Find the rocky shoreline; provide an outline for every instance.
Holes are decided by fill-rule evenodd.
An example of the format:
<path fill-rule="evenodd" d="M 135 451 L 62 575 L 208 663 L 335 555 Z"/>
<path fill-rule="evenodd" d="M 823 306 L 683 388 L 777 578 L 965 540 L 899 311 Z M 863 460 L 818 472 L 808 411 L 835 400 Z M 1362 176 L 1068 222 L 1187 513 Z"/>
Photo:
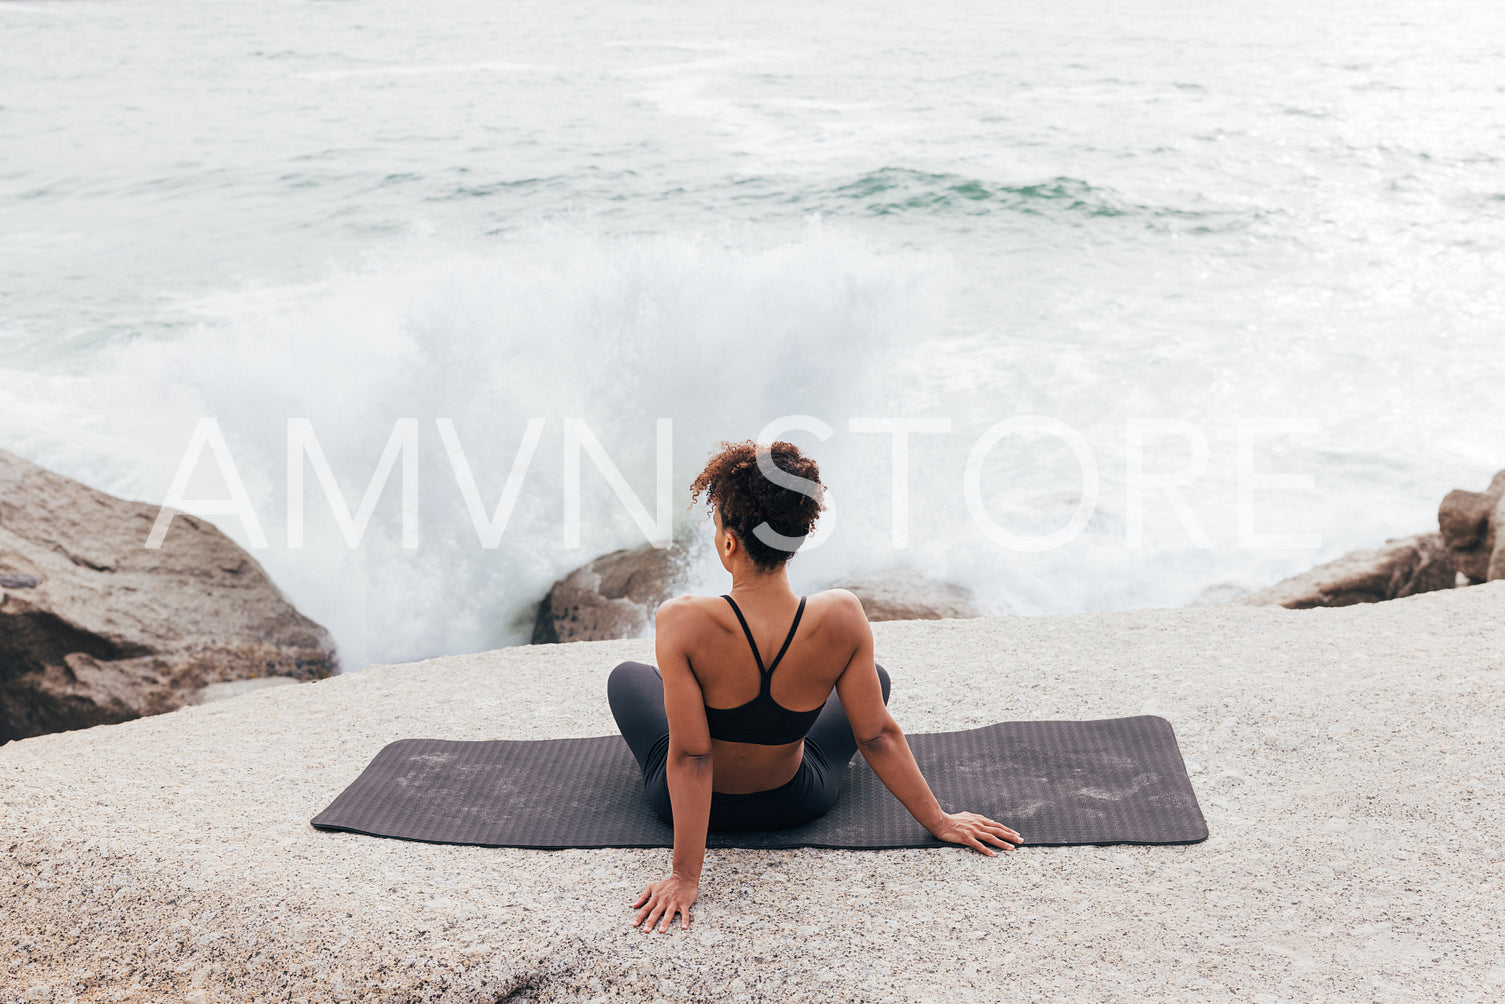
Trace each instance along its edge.
<path fill-rule="evenodd" d="M 1497 533 L 1505 518 L 1505 470 L 1497 472 L 1483 492 L 1455 489 L 1445 495 L 1438 509 L 1438 530 L 1389 540 L 1380 548 L 1359 550 L 1233 601 L 1248 605 L 1278 605 L 1293 609 L 1386 601 L 1425 592 L 1468 586 L 1505 577 L 1505 534 Z"/>
<path fill-rule="evenodd" d="M 253 557 L 206 521 L 180 513 L 159 550 L 141 547 L 159 511 L 157 506 L 117 499 L 0 450 L 0 742 L 125 721 L 274 686 L 322 679 L 339 671 L 337 653 L 327 630 L 292 608 Z M 1482 491 L 1451 490 L 1439 505 L 1438 530 L 1392 539 L 1376 548 L 1358 550 L 1255 592 L 1221 596 L 1213 602 L 1298 609 L 1381 602 L 1505 577 L 1505 470 Z M 558 579 L 538 604 L 531 640 L 534 645 L 647 637 L 658 604 L 684 590 L 693 555 L 683 544 L 664 549 L 646 545 L 604 554 Z M 902 568 L 887 568 L 825 585 L 853 590 L 873 622 L 975 618 L 980 609 L 968 589 Z"/>
<path fill-rule="evenodd" d="M 1505 535 L 1495 531 L 1505 520 L 1505 470 L 1501 470 L 1482 493 L 1456 489 L 1445 496 L 1439 508 L 1439 529 L 1385 541 L 1381 547 L 1357 550 L 1260 590 L 1221 596 L 1215 602 L 1303 609 L 1388 601 L 1417 594 L 1505 578 Z M 539 606 L 532 640 L 535 644 L 642 637 L 659 603 L 682 591 L 689 554 L 678 544 L 662 550 L 648 545 L 612 552 L 576 569 L 555 583 Z M 871 622 L 977 617 L 980 611 L 966 588 L 895 567 L 827 584 L 824 588 L 848 588 L 859 597 Z"/>
<path fill-rule="evenodd" d="M 1505 711 L 1505 583 L 1501 472 L 1486 491 L 1449 493 L 1436 532 L 1395 539 L 1221 605 L 1046 617 L 977 617 L 966 593 L 897 569 L 854 582 L 896 686 L 890 706 L 908 732 L 947 731 L 1012 720 L 1159 714 L 1172 721 L 1212 835 L 1200 846 L 1028 848 L 999 860 L 942 851 L 729 851 L 710 854 L 692 931 L 648 937 L 629 927 L 628 899 L 668 865 L 662 850 L 533 851 L 425 844 L 318 831 L 308 824 L 388 742 L 403 738 L 518 739 L 611 734 L 604 678 L 618 660 L 652 658 L 647 638 L 530 645 L 339 675 L 328 633 L 292 608 L 251 558 L 203 521 L 179 517 L 160 553 L 139 548 L 157 508 L 114 499 L 0 452 L 0 709 L 10 730 L 72 722 L 0 745 L 0 1004 L 170 1001 L 196 1004 L 615 1000 L 904 1002 L 946 993 L 991 999 L 1004 984 L 1024 999 L 1495 999 L 1505 992 L 1492 883 L 1505 854 L 1499 722 Z M 603 631 L 638 632 L 677 581 L 679 555 L 619 551 L 565 577 L 539 606 L 559 641 Z"/>

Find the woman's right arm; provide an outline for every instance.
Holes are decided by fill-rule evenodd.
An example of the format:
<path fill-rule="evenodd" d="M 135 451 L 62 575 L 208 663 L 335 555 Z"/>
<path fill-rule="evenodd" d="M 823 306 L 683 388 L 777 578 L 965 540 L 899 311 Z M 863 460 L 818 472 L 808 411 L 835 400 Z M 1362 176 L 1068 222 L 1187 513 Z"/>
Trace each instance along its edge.
<path fill-rule="evenodd" d="M 857 639 L 855 650 L 835 688 L 851 725 L 857 744 L 875 774 L 916 819 L 938 839 L 963 844 L 991 856 L 997 854 L 987 844 L 1010 850 L 1023 839 L 1016 831 L 984 816 L 968 812 L 946 813 L 939 804 L 921 772 L 904 735 L 883 701 L 881 683 L 877 675 L 871 627 L 856 595 L 841 589 L 845 595 L 841 612 Z"/>

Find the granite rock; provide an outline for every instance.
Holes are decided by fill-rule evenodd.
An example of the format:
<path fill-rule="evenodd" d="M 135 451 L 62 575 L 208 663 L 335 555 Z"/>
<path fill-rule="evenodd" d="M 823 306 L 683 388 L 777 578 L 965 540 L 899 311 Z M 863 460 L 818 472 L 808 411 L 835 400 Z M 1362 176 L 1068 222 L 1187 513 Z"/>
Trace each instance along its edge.
<path fill-rule="evenodd" d="M 1455 489 L 1446 495 L 1439 506 L 1438 519 L 1440 532 L 1453 557 L 1456 568 L 1472 584 L 1505 577 L 1505 535 L 1497 534 L 1496 530 L 1505 514 L 1505 469 L 1496 474 L 1483 492 Z"/>
<path fill-rule="evenodd" d="M 157 714 L 204 701 L 203 688 L 235 680 L 283 676 L 305 681 L 326 677 L 338 669 L 334 646 L 327 632 L 288 603 L 254 558 L 205 520 L 178 514 L 159 550 L 144 547 L 159 507 L 116 498 L 0 450 L 0 742 Z"/>
<path fill-rule="evenodd" d="M 1265 588 L 1234 598 L 1233 603 L 1245 605 L 1276 605 L 1294 609 L 1324 606 L 1333 607 L 1385 601 L 1430 591 L 1453 588 L 1457 579 L 1452 557 L 1440 534 L 1434 532 L 1387 540 L 1382 547 L 1352 551 L 1334 560 Z"/>
<path fill-rule="evenodd" d="M 315 830 L 310 823 L 389 741 L 412 737 L 518 740 L 612 734 L 605 678 L 618 661 L 652 659 L 649 639 L 514 648 L 364 670 L 118 724 L 33 738 L 0 747 L 0 1001 L 366 1004 L 580 1001 L 753 1002 L 1079 1001 L 1500 1000 L 1505 994 L 1498 886 L 1505 845 L 1499 722 L 1505 718 L 1505 582 L 1340 608 L 1209 607 L 874 624 L 875 654 L 892 675 L 891 713 L 909 734 L 972 728 L 998 721 L 1160 715 L 1172 723 L 1211 835 L 1200 845 L 1030 847 L 988 858 L 964 847 L 883 851 L 729 849 L 708 853 L 690 928 L 646 935 L 630 925 L 632 900 L 671 868 L 668 849 L 531 850 L 431 844 Z"/>
<path fill-rule="evenodd" d="M 688 550 L 676 543 L 662 549 L 647 543 L 636 548 L 616 550 L 597 558 L 555 582 L 538 606 L 531 643 L 540 644 L 642 637 L 648 630 L 658 606 L 677 592 L 683 584 L 689 560 Z"/>

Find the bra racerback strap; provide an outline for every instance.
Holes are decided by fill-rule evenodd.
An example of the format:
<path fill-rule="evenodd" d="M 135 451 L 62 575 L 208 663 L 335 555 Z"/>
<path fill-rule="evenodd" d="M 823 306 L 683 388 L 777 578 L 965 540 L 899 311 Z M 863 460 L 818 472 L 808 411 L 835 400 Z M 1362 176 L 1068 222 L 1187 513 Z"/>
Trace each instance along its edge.
<path fill-rule="evenodd" d="M 765 675 L 769 671 L 765 669 L 755 641 L 743 614 L 733 598 L 728 594 L 722 594 L 722 598 L 726 599 L 734 611 L 740 623 L 754 655 L 760 674 Z"/>
<path fill-rule="evenodd" d="M 792 642 L 800 622 L 807 598 L 802 596 L 792 625 L 783 645 L 767 671 L 769 675 L 774 671 Z"/>

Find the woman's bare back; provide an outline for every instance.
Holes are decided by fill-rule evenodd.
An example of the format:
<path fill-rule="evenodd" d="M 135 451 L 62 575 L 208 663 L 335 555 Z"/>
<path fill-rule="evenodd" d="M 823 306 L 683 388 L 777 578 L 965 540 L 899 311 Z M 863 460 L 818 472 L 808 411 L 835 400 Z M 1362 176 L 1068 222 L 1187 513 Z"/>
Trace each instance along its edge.
<path fill-rule="evenodd" d="M 770 679 L 770 693 L 776 703 L 793 711 L 816 710 L 823 705 L 857 649 L 859 638 L 841 591 L 831 590 L 809 595 L 797 631 Z M 761 690 L 757 661 L 733 609 L 721 596 L 684 596 L 704 615 L 694 619 L 685 643 L 692 671 L 700 686 L 706 706 L 719 709 L 735 709 L 755 699 Z M 768 790 L 788 782 L 799 769 L 804 741 L 775 746 L 711 739 L 714 767 L 713 790 L 727 794 Z M 772 663 L 789 632 L 799 603 L 798 598 L 748 597 L 737 599 L 765 666 Z"/>

